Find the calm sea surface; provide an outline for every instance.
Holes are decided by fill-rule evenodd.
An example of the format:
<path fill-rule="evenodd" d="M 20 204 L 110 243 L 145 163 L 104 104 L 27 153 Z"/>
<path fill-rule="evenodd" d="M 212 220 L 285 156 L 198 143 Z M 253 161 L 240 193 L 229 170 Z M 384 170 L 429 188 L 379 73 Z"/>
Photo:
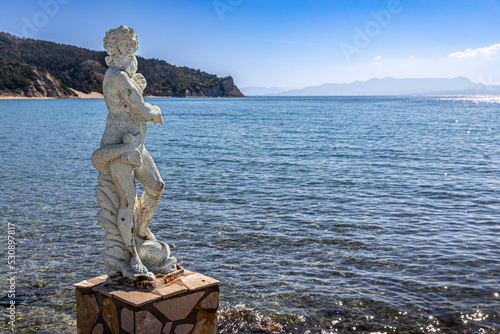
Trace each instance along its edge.
<path fill-rule="evenodd" d="M 328 98 L 162 99 L 149 100 L 162 108 L 165 125 L 150 126 L 146 143 L 167 186 L 150 227 L 158 238 L 167 242 L 183 267 L 221 280 L 221 333 L 336 333 L 500 333 L 500 99 L 476 98 L 436 98 L 334 97 Z M 98 208 L 94 193 L 97 175 L 89 159 L 98 147 L 108 113 L 103 100 L 41 100 L 35 101 L 0 101 L 0 193 L 2 268 L 0 300 L 3 304 L 0 331 L 10 333 L 5 316 L 8 301 L 7 244 L 8 223 L 15 224 L 16 248 L 16 270 L 17 333 L 76 333 L 73 283 L 105 273 L 101 259 L 103 230 L 96 222 Z"/>

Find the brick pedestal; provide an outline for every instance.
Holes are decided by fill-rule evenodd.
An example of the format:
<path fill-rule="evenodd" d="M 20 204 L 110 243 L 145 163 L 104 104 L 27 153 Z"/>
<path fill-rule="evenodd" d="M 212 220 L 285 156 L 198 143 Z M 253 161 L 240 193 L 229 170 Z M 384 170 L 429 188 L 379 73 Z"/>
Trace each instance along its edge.
<path fill-rule="evenodd" d="M 151 291 L 147 291 L 124 287 L 120 288 L 110 287 L 104 285 L 107 276 L 102 276 L 80 282 L 73 285 L 76 289 L 76 305 L 78 334 L 101 334 L 105 333 L 120 334 L 196 334 L 200 333 L 213 334 L 217 332 L 217 312 L 219 301 L 219 281 L 201 274 L 185 270 L 185 275 L 161 288 Z"/>

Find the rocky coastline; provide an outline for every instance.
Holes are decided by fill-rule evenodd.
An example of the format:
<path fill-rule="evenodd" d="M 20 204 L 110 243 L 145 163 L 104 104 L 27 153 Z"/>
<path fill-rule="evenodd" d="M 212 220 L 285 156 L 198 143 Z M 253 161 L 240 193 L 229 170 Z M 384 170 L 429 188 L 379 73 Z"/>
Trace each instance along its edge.
<path fill-rule="evenodd" d="M 6 33 L 0 32 L 0 87 L 0 99 L 23 99 L 27 98 L 44 99 L 102 98 L 102 84 L 107 67 L 105 63 L 105 52 L 90 50 L 74 46 L 45 41 L 22 38 Z M 138 71 L 148 78 L 148 84 L 144 92 L 144 97 L 244 97 L 231 76 L 221 77 L 188 67 L 172 65 L 163 60 L 137 57 L 139 66 Z"/>

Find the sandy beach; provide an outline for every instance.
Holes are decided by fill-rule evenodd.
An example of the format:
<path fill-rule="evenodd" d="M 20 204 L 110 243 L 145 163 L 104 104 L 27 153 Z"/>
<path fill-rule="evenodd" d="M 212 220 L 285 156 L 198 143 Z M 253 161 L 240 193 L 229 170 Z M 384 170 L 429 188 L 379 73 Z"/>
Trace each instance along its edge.
<path fill-rule="evenodd" d="M 32 97 L 18 96 L 0 95 L 0 100 L 39 100 L 56 99 L 58 98 L 53 97 Z M 102 99 L 103 97 L 102 93 L 92 92 L 88 94 L 72 89 L 71 90 L 78 96 L 72 98 L 81 99 Z"/>
<path fill-rule="evenodd" d="M 58 98 L 50 97 L 32 97 L 16 96 L 0 95 L 0 100 L 31 100 L 31 99 L 35 100 L 56 99 Z M 102 93 L 92 92 L 88 94 L 72 89 L 71 90 L 78 96 L 74 99 L 102 99 L 103 97 Z M 170 96 L 153 96 L 147 95 L 149 96 L 144 96 L 144 98 L 173 98 Z"/>
<path fill-rule="evenodd" d="M 0 95 L 0 100 L 22 100 L 27 99 L 25 100 L 32 99 L 36 99 L 40 100 L 47 99 L 56 99 L 52 97 L 32 97 L 14 96 Z"/>
<path fill-rule="evenodd" d="M 78 99 L 98 99 L 103 98 L 103 94 L 95 92 L 92 92 L 87 94 L 70 88 L 77 96 Z"/>

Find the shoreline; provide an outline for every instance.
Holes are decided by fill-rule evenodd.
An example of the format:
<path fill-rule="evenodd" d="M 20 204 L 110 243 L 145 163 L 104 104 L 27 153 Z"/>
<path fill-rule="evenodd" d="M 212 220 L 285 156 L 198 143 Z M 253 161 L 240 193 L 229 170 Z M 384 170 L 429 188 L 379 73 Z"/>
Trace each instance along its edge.
<path fill-rule="evenodd" d="M 16 96 L 0 95 L 0 100 L 51 100 L 56 99 L 58 98 L 50 97 L 32 97 Z"/>
<path fill-rule="evenodd" d="M 0 95 L 0 100 L 58 100 L 69 99 L 73 100 L 82 99 L 103 99 L 103 98 L 102 94 L 95 92 L 89 93 L 91 94 L 87 94 L 80 92 L 78 92 L 76 97 L 59 98 L 53 97 L 34 97 L 18 96 Z M 149 98 L 173 98 L 175 97 L 167 96 L 145 96 L 144 99 Z"/>
<path fill-rule="evenodd" d="M 77 95 L 77 99 L 101 99 L 103 98 L 103 94 L 97 92 L 85 93 L 69 88 Z"/>
<path fill-rule="evenodd" d="M 63 98 L 53 97 L 32 97 L 20 96 L 4 95 L 0 94 L 0 100 L 45 100 L 68 99 L 103 99 L 103 94 L 95 92 L 92 92 L 87 94 L 70 88 L 76 95 L 76 97 L 67 97 Z M 174 98 L 233 98 L 231 97 L 206 96 L 188 96 L 184 97 L 166 96 L 156 96 L 149 95 L 142 97 L 145 99 Z"/>
<path fill-rule="evenodd" d="M 45 100 L 66 99 L 102 99 L 103 97 L 102 93 L 92 92 L 87 94 L 70 88 L 76 95 L 76 97 L 68 97 L 64 98 L 52 97 L 32 97 L 20 96 L 4 95 L 0 95 L 0 100 Z"/>

